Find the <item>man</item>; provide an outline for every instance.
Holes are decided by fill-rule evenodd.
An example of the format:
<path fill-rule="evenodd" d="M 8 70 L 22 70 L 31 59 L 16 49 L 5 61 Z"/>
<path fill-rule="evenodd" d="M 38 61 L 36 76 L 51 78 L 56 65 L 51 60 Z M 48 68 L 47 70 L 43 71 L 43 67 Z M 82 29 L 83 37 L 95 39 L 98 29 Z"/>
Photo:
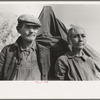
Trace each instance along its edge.
<path fill-rule="evenodd" d="M 21 35 L 14 44 L 9 45 L 3 48 L 3 49 L 0 54 L 0 79 L 3 80 L 48 80 L 48 73 L 50 64 L 49 59 L 50 61 L 49 49 L 41 45 L 36 42 L 36 38 L 38 30 L 41 26 L 41 24 L 38 18 L 37 18 L 32 15 L 26 14 L 22 14 L 24 15 L 19 16 L 18 20 L 18 24 L 16 28 L 20 35 Z"/>
<path fill-rule="evenodd" d="M 86 43 L 86 34 L 83 28 L 82 28 L 78 26 L 71 26 L 73 27 L 69 29 L 68 34 L 68 40 L 70 51 L 66 53 L 66 54 L 59 57 L 55 65 L 56 76 L 58 80 L 100 80 L 100 71 L 99 67 L 95 66 L 95 64 L 92 59 L 93 58 L 91 58 L 87 56 L 86 55 L 83 51 L 83 49 Z"/>

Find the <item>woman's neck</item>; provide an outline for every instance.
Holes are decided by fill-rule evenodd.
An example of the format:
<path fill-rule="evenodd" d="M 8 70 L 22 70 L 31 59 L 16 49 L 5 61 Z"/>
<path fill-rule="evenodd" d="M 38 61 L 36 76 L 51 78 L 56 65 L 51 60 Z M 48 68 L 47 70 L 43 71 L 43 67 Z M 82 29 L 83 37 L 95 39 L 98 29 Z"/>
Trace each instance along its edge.
<path fill-rule="evenodd" d="M 74 56 L 74 55 L 77 56 L 82 56 L 82 53 L 83 49 L 72 48 L 71 54 Z"/>

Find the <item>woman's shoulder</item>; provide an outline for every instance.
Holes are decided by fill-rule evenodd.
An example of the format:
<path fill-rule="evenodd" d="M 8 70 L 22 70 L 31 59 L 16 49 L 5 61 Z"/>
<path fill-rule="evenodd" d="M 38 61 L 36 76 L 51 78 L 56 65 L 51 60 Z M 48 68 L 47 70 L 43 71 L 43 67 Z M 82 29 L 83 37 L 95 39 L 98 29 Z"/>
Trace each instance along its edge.
<path fill-rule="evenodd" d="M 65 61 L 65 62 L 68 61 L 68 56 L 66 52 L 65 54 L 60 56 L 58 59 L 58 60 Z"/>

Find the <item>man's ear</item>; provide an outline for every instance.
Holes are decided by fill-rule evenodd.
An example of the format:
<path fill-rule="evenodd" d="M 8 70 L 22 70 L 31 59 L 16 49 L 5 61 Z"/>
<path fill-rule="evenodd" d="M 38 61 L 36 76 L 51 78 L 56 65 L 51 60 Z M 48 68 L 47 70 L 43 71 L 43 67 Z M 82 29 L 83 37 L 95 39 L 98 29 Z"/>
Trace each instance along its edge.
<path fill-rule="evenodd" d="M 20 33 L 20 29 L 21 29 L 24 23 L 23 22 L 19 22 L 17 26 L 16 27 L 16 31 L 17 29 L 18 33 Z"/>
<path fill-rule="evenodd" d="M 16 26 L 16 29 L 19 34 L 20 34 L 20 30 L 19 26 Z"/>
<path fill-rule="evenodd" d="M 18 25 L 17 27 L 16 25 L 16 29 L 18 32 L 19 33 Z"/>

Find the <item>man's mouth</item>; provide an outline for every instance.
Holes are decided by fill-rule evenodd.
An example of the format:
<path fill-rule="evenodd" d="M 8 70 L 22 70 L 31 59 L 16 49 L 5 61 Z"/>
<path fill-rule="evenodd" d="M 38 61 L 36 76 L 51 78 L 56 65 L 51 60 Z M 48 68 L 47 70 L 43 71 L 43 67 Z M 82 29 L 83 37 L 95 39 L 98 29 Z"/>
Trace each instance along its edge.
<path fill-rule="evenodd" d="M 30 37 L 30 36 L 34 36 L 35 38 L 35 35 L 34 34 L 28 34 L 30 35 L 26 35 Z"/>

